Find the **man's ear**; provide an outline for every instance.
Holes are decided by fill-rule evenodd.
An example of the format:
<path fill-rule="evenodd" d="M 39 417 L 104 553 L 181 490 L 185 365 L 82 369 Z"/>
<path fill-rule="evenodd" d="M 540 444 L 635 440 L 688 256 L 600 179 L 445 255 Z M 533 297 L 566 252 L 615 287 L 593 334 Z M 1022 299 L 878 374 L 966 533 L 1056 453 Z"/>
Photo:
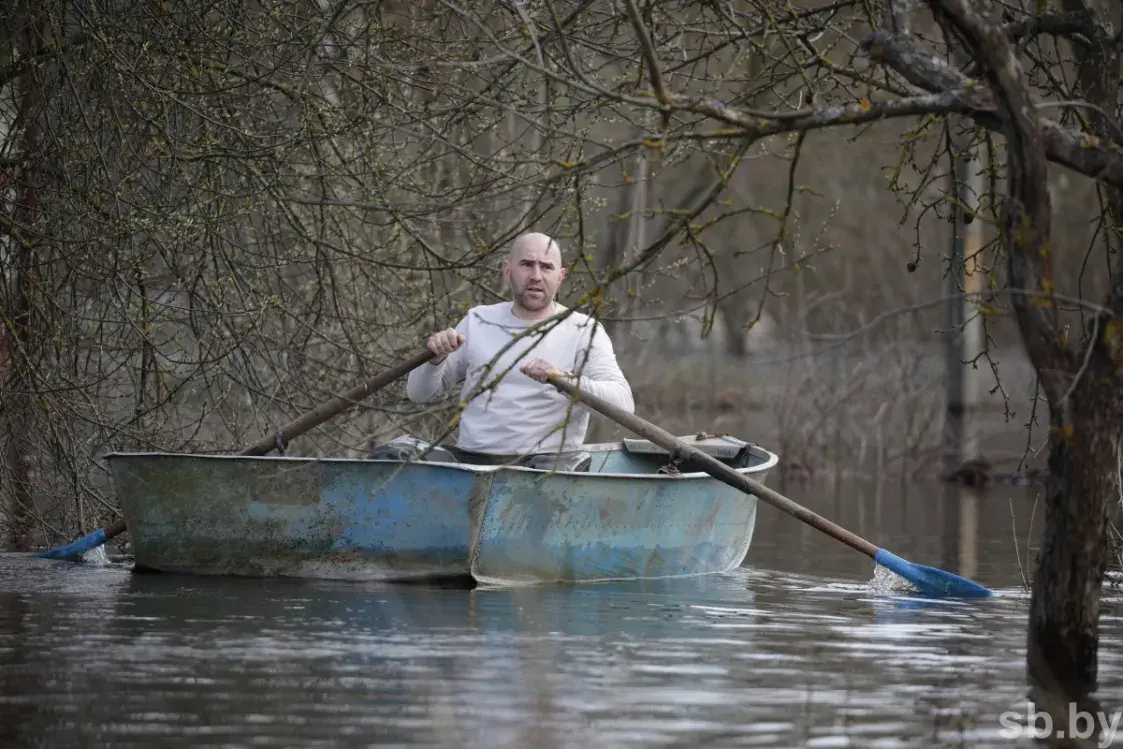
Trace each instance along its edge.
<path fill-rule="evenodd" d="M 567 275 L 567 270 L 563 265 L 560 269 L 559 285 L 566 279 Z"/>

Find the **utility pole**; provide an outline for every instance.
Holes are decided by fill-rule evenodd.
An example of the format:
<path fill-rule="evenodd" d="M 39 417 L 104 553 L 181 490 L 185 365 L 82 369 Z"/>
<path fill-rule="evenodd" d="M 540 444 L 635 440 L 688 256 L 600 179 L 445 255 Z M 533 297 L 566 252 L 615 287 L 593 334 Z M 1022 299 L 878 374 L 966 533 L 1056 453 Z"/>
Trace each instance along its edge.
<path fill-rule="evenodd" d="M 954 167 L 950 176 L 954 215 L 948 286 L 946 357 L 947 394 L 946 415 L 946 464 L 951 471 L 980 456 L 977 418 L 980 393 L 978 362 L 985 343 L 982 318 L 979 312 L 984 272 L 981 254 L 983 243 L 983 222 L 978 216 L 983 185 L 980 163 L 969 143 L 954 149 Z M 961 574 L 970 577 L 977 567 L 978 498 L 973 488 L 948 485 L 945 508 L 947 553 Z"/>
<path fill-rule="evenodd" d="M 962 368 L 963 417 L 961 454 L 964 461 L 981 458 L 979 434 L 979 409 L 982 387 L 979 360 L 983 353 L 985 345 L 983 318 L 979 310 L 982 301 L 984 266 L 982 255 L 984 223 L 979 215 L 983 190 L 982 159 L 970 158 L 961 160 L 966 174 L 961 182 L 964 186 L 965 227 L 964 236 L 964 322 L 962 361 L 967 362 Z M 960 490 L 959 555 L 959 571 L 963 576 L 974 577 L 977 563 L 978 515 L 978 497 L 974 489 L 964 488 Z M 979 152 L 973 149 L 966 152 L 977 157 Z M 973 220 L 966 220 L 974 214 Z"/>
<path fill-rule="evenodd" d="M 979 165 L 969 148 L 958 149 L 951 178 L 952 186 L 951 195 L 955 204 L 948 290 L 946 363 L 947 385 L 946 416 L 947 420 L 946 441 L 949 467 L 953 469 L 966 461 L 980 457 L 977 418 L 980 390 L 978 363 L 984 347 L 983 321 L 978 311 L 983 284 L 984 269 L 981 254 L 983 243 L 983 222 L 977 217 L 983 185 Z"/>
<path fill-rule="evenodd" d="M 962 456 L 966 461 L 980 457 L 978 411 L 981 392 L 979 361 L 985 346 L 983 318 L 979 311 L 983 289 L 984 264 L 982 256 L 984 224 L 980 217 L 968 220 L 979 213 L 983 188 L 981 159 L 967 158 L 960 161 L 966 174 L 961 182 L 965 192 L 963 202 L 965 207 L 963 287 L 966 295 L 963 300 L 965 321 L 962 339 L 962 361 L 967 363 L 962 366 L 963 428 Z"/>
<path fill-rule="evenodd" d="M 952 237 L 946 286 L 948 300 L 945 333 L 946 400 L 945 407 L 945 467 L 949 472 L 957 469 L 964 460 L 963 450 L 965 417 L 963 363 L 962 354 L 966 337 L 964 326 L 967 306 L 960 296 L 963 279 L 966 225 L 962 208 L 966 187 L 961 177 L 966 175 L 962 165 L 969 159 L 964 149 L 954 148 L 952 152 L 953 163 L 949 176 L 949 195 L 952 205 Z"/>

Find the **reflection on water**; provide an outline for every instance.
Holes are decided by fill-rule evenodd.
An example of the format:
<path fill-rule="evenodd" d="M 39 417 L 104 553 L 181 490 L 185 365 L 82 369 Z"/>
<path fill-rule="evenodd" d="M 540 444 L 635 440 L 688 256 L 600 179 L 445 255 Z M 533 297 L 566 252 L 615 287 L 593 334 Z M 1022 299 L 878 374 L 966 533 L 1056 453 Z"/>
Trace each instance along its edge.
<path fill-rule="evenodd" d="M 82 567 L 12 555 L 0 557 L 0 747 L 389 746 L 481 747 L 704 746 L 1010 746 L 998 718 L 1004 710 L 1024 710 L 1023 649 L 1027 596 L 1021 586 L 1017 558 L 1024 555 L 1033 495 L 960 498 L 910 488 L 911 495 L 864 487 L 811 486 L 787 493 L 906 558 L 964 573 L 999 590 L 996 599 L 964 603 L 873 595 L 867 584 L 873 568 L 865 557 L 765 506 L 745 568 L 730 576 L 563 587 L 495 589 L 215 578 L 133 573 L 125 566 Z M 1109 602 L 1104 618 L 1102 696 L 1118 695 L 1120 622 Z"/>

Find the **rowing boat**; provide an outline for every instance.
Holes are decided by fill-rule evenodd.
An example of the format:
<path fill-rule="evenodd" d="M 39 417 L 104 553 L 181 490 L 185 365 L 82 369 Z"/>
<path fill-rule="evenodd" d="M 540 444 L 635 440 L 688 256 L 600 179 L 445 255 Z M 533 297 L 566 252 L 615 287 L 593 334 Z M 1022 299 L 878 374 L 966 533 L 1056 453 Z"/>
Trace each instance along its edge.
<path fill-rule="evenodd" d="M 749 550 L 756 518 L 757 500 L 704 473 L 645 439 L 582 445 L 592 458 L 585 471 L 557 471 L 509 465 L 483 465 L 436 461 L 120 452 L 107 457 L 129 531 L 137 569 L 203 574 L 370 580 L 407 580 L 468 576 L 481 583 L 581 582 L 721 573 L 739 566 Z M 763 483 L 778 457 L 764 448 L 727 436 L 693 435 L 683 441 Z"/>

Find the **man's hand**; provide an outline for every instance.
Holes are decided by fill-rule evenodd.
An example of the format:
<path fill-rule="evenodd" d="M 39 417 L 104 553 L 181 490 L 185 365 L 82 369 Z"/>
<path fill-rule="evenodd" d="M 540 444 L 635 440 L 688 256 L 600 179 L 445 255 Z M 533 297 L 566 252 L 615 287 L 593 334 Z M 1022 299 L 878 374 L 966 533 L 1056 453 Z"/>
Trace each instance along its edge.
<path fill-rule="evenodd" d="M 437 357 L 429 362 L 433 365 L 439 365 L 450 354 L 462 346 L 466 340 L 465 336 L 454 329 L 450 328 L 431 335 L 427 341 L 427 348 Z"/>
<path fill-rule="evenodd" d="M 520 367 L 520 371 L 527 376 L 539 382 L 546 383 L 550 374 L 563 374 L 558 368 L 548 361 L 540 359 L 535 359 Z"/>

